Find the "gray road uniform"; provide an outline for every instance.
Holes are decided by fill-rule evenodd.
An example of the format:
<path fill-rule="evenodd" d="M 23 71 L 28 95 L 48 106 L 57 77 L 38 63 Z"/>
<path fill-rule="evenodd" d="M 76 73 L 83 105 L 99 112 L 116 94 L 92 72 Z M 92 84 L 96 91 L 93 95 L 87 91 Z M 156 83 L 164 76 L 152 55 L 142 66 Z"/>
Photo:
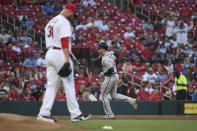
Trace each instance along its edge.
<path fill-rule="evenodd" d="M 101 87 L 101 99 L 103 103 L 103 107 L 105 112 L 107 116 L 112 117 L 114 117 L 114 115 L 111 109 L 109 98 L 109 95 L 111 95 L 111 98 L 117 100 L 126 101 L 133 105 L 133 107 L 137 99 L 133 99 L 124 95 L 120 94 L 117 93 L 117 86 L 119 79 L 119 77 L 117 73 L 116 65 L 115 60 L 116 58 L 112 52 L 108 52 L 102 57 L 102 61 L 103 71 L 100 75 L 102 76 L 103 75 L 110 69 L 112 69 L 112 72 L 107 75 L 104 76 L 104 80 Z"/>

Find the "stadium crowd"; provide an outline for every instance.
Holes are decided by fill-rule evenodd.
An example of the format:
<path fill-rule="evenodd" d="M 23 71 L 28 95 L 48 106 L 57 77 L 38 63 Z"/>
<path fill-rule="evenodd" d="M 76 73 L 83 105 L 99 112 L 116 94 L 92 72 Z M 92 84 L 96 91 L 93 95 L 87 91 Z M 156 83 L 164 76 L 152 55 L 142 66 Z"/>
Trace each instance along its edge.
<path fill-rule="evenodd" d="M 73 40 L 73 47 L 78 46 L 84 48 L 89 48 L 91 51 L 91 55 L 80 59 L 81 64 L 75 66 L 76 95 L 79 101 L 95 101 L 99 100 L 100 92 L 100 88 L 102 80 L 97 76 L 101 69 L 101 57 L 96 50 L 96 47 L 99 42 L 106 42 L 109 47 L 109 51 L 113 51 L 117 58 L 117 66 L 120 79 L 118 85 L 118 92 L 130 96 L 138 98 L 141 101 L 149 101 L 170 100 L 175 99 L 176 93 L 175 78 L 174 73 L 176 69 L 183 74 L 187 79 L 187 100 L 197 100 L 197 15 L 195 11 L 191 10 L 184 14 L 182 10 L 168 10 L 163 8 L 158 10 L 162 12 L 157 16 L 152 19 L 145 19 L 137 16 L 129 10 L 123 11 L 102 0 L 71 0 L 78 6 L 77 14 L 74 20 L 72 21 L 74 29 Z M 40 50 L 40 42 L 31 40 L 33 39 L 28 36 L 26 31 L 20 32 L 18 26 L 13 30 L 1 23 L 0 28 L 0 99 L 6 101 L 13 101 L 17 100 L 28 101 L 42 101 L 43 95 L 47 87 L 46 78 L 46 73 L 45 50 Z M 46 24 L 52 17 L 56 15 L 62 10 L 62 6 L 65 1 L 59 0 L 15 0 L 11 0 L 11 5 L 8 0 L 4 3 L 0 3 L 0 13 L 5 13 L 17 19 L 22 29 L 26 30 L 30 30 L 34 29 L 41 34 L 44 34 L 43 30 Z M 155 0 L 156 3 L 151 3 L 150 0 L 144 0 L 140 2 L 133 0 L 132 3 L 140 5 L 144 8 L 148 6 L 158 5 L 162 5 L 161 1 Z M 56 97 L 55 101 L 64 101 L 66 98 L 63 91 L 63 86 L 61 85 Z M 131 78 L 129 74 L 141 77 L 136 79 Z M 139 84 L 139 86 L 133 85 L 132 81 Z M 190 5 L 188 0 L 188 3 L 184 3 L 185 6 Z M 159 88 L 163 86 L 166 88 Z"/>

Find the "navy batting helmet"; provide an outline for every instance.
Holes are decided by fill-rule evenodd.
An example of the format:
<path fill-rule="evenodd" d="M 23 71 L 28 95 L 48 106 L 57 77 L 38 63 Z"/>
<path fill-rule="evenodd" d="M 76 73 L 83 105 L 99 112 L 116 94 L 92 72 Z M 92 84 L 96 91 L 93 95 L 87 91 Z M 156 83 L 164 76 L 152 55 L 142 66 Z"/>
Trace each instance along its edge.
<path fill-rule="evenodd" d="M 99 42 L 98 49 L 102 49 L 100 48 L 107 50 L 108 50 L 108 46 L 105 42 L 101 42 L 100 44 Z"/>

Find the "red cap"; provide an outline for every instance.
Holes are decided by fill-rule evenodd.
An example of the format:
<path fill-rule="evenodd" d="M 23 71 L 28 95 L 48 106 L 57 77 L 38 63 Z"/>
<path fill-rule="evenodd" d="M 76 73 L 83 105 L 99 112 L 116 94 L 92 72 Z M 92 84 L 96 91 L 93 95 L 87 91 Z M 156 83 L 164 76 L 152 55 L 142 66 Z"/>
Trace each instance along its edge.
<path fill-rule="evenodd" d="M 75 14 L 76 12 L 76 6 L 72 4 L 65 4 L 64 7 L 64 9 L 67 9 L 73 11 Z"/>

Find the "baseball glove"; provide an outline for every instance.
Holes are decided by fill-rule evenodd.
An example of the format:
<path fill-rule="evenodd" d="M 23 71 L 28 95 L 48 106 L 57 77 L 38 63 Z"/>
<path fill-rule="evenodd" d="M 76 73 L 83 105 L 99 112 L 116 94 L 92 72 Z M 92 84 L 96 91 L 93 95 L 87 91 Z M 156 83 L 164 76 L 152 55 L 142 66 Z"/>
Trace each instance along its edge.
<path fill-rule="evenodd" d="M 59 69 L 58 75 L 60 75 L 62 77 L 66 77 L 70 75 L 72 71 L 70 65 L 70 63 L 64 63 L 64 64 L 60 70 Z"/>

